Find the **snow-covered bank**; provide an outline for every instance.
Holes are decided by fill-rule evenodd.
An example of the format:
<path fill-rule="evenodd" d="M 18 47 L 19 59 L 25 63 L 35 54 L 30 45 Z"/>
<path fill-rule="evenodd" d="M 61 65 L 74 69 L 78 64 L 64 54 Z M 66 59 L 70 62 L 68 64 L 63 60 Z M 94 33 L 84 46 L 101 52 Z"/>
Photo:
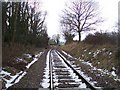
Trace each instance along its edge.
<path fill-rule="evenodd" d="M 5 89 L 6 89 L 13 85 L 17 83 L 27 74 L 26 70 L 22 71 L 20 71 L 14 74 L 7 71 L 3 69 L 0 71 L 0 77 L 5 83 Z M 32 58 L 32 61 L 26 65 L 26 69 L 29 69 L 37 60 L 38 62 L 38 60 L 42 54 L 44 52 L 40 52 L 34 56 L 37 56 L 33 58 L 32 57 L 30 54 L 25 54 L 23 55 L 27 55 L 28 58 Z M 17 60 L 21 60 L 23 59 L 18 59 L 17 57 Z M 25 60 L 24 59 L 24 61 L 25 61 Z M 9 66 L 9 68 L 10 68 L 10 67 Z"/>
<path fill-rule="evenodd" d="M 111 67 L 115 69 L 115 70 L 112 71 L 106 70 L 108 69 L 103 69 L 97 68 L 92 65 L 93 64 L 88 61 L 85 61 L 79 57 L 78 60 L 82 63 L 86 65 L 90 66 L 92 71 L 95 70 L 99 71 L 101 74 L 101 75 L 105 76 L 103 75 L 108 75 L 115 78 L 113 79 L 116 80 L 120 81 L 119 77 L 116 73 L 115 71 L 116 69 L 114 68 L 116 67 Z M 103 51 L 100 50 L 98 50 L 92 54 L 94 54 L 93 57 L 94 55 L 97 56 L 95 55 L 99 53 Z M 70 57 L 74 58 L 69 54 L 68 54 L 64 51 L 62 51 L 63 53 L 69 57 Z M 109 54 L 111 55 L 113 53 L 110 52 Z M 104 51 L 105 49 L 106 48 L 101 49 Z M 91 52 L 88 53 L 91 54 Z M 98 64 L 100 63 L 99 61 Z"/>
<path fill-rule="evenodd" d="M 73 56 L 72 58 L 70 57 L 72 56 L 68 54 L 64 51 L 65 57 L 66 55 L 69 57 L 67 58 L 66 58 L 69 62 L 67 63 L 69 63 L 73 66 L 74 64 L 74 68 L 76 64 L 76 66 L 81 68 L 81 70 L 76 70 L 80 73 L 82 73 L 80 74 L 88 80 L 88 81 L 94 85 L 99 86 L 96 88 L 101 87 L 105 87 L 103 86 L 108 87 L 114 87 L 116 84 L 116 87 L 120 87 L 119 86 L 120 77 L 116 74 L 117 69 L 115 67 L 111 67 L 115 70 L 111 71 L 113 70 L 110 71 L 110 70 L 98 68 L 91 63 L 91 61 L 86 60 L 88 61 L 86 61 L 80 57 L 77 59 L 72 59 L 73 58 L 74 58 Z M 99 53 L 100 51 L 101 50 L 97 50 L 96 53 Z M 89 54 L 93 53 L 95 52 L 91 52 Z M 112 52 L 108 53 L 111 54 L 111 53 Z M 105 50 L 104 48 L 103 50 Z M 70 60 L 69 58 L 71 58 Z"/>

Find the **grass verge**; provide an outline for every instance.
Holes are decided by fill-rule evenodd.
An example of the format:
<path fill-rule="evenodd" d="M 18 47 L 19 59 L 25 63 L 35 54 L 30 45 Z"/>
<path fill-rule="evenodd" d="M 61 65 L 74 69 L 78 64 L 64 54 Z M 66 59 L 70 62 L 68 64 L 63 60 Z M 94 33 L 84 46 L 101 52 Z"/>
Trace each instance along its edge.
<path fill-rule="evenodd" d="M 106 69 L 110 71 L 112 67 L 115 67 L 117 70 L 117 72 L 120 76 L 120 71 L 119 73 L 120 68 L 119 65 L 120 67 L 119 60 L 115 58 L 118 47 L 114 45 L 106 45 L 108 44 L 101 45 L 97 45 L 82 43 L 72 43 L 70 44 L 69 44 L 61 46 L 61 50 L 62 49 L 69 53 L 73 56 L 77 58 L 81 59 L 85 61 L 87 61 L 93 64 L 95 67 L 103 69 Z"/>

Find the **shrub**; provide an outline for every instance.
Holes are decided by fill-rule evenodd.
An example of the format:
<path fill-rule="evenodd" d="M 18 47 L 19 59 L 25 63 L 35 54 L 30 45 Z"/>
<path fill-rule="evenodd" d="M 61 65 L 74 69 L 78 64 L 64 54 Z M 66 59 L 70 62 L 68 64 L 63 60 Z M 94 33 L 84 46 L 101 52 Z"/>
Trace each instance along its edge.
<path fill-rule="evenodd" d="M 84 41 L 83 42 L 91 44 L 99 44 L 97 45 L 105 44 L 109 44 L 116 45 L 117 43 L 117 33 L 101 33 L 97 32 L 94 34 L 90 34 L 87 36 L 86 37 Z"/>

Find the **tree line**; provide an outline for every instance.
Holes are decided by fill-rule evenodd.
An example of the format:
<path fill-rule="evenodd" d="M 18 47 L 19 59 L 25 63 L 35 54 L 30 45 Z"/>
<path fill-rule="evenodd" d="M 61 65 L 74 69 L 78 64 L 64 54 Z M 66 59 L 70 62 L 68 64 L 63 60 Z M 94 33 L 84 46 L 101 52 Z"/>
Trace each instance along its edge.
<path fill-rule="evenodd" d="M 40 10 L 40 3 L 38 2 L 32 2 L 34 3 L 26 2 L 14 2 L 10 1 L 8 2 L 2 2 L 2 36 L 3 42 L 9 44 L 7 45 L 11 45 L 15 43 L 18 43 L 26 45 L 33 45 L 42 47 L 43 46 L 47 46 L 49 38 L 48 40 L 47 28 L 45 22 L 46 15 L 47 13 Z M 39 11 L 38 9 L 37 7 L 39 7 Z"/>
<path fill-rule="evenodd" d="M 102 45 L 106 44 L 110 45 L 108 44 L 112 45 L 116 45 L 117 47 L 118 43 L 118 39 L 119 35 L 117 32 L 106 33 L 108 32 L 104 33 L 100 32 L 95 32 L 97 33 L 87 35 L 85 39 L 82 41 L 89 44 Z"/>

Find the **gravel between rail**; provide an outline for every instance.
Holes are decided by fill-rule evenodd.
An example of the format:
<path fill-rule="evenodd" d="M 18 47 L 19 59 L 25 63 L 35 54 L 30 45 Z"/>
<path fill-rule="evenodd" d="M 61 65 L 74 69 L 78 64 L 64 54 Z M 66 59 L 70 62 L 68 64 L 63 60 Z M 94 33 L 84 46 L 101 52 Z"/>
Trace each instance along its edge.
<path fill-rule="evenodd" d="M 33 89 L 33 88 L 37 90 L 38 88 L 42 88 L 40 85 L 41 80 L 42 82 L 43 76 L 43 72 L 45 71 L 43 71 L 46 65 L 45 66 L 46 62 L 46 58 L 48 50 L 45 50 L 45 51 L 41 56 L 38 61 L 33 64 L 27 72 L 27 74 L 21 79 L 19 83 L 16 84 L 9 88 L 13 90 L 16 89 L 20 88 L 23 89 L 27 89 L 25 88 L 29 89 Z M 94 74 L 99 72 L 95 71 L 93 72 L 95 73 L 91 73 L 89 70 L 89 67 L 85 65 L 84 65 L 81 63 L 79 63 L 80 68 L 81 66 L 82 71 L 86 72 L 84 73 L 93 78 L 92 80 L 95 81 L 99 82 L 95 85 L 95 86 L 107 88 L 104 90 L 108 90 L 108 88 L 109 86 L 109 89 L 116 88 L 117 88 L 117 89 L 118 90 L 120 90 L 120 89 L 118 89 L 119 88 L 120 86 L 118 83 L 111 79 L 106 76 L 102 77 L 103 76 L 99 77 L 96 77 Z M 62 50 L 58 50 L 67 58 L 69 58 L 69 60 L 71 59 L 60 51 Z M 104 83 L 107 82 L 109 83 Z"/>
<path fill-rule="evenodd" d="M 120 83 L 117 81 L 113 80 L 113 79 L 108 77 L 107 75 L 105 76 L 98 76 L 94 75 L 97 74 L 101 73 L 96 70 L 93 71 L 93 73 L 91 73 L 90 68 L 89 66 L 84 64 L 79 61 L 79 64 L 77 61 L 77 64 L 80 68 L 81 66 L 81 69 L 84 73 L 85 74 L 89 76 L 90 77 L 92 77 L 92 81 L 96 81 L 99 82 L 94 85 L 98 87 L 103 87 L 104 89 L 102 90 L 120 90 Z M 60 51 L 62 50 L 59 50 L 62 54 L 63 55 L 70 61 L 73 59 L 75 58 L 71 58 L 66 55 L 65 54 Z"/>

